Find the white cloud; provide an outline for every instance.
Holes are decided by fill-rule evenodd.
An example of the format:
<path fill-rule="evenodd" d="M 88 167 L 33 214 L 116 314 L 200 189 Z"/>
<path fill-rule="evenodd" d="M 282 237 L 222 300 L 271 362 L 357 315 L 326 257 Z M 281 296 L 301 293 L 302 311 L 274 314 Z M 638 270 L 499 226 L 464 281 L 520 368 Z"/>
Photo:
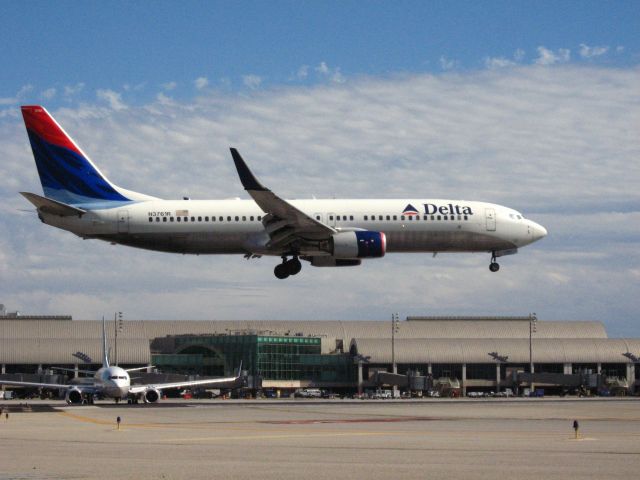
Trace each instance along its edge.
<path fill-rule="evenodd" d="M 302 65 L 298 70 L 296 75 L 297 79 L 302 80 L 307 78 L 309 73 L 309 66 L 307 65 Z"/>
<path fill-rule="evenodd" d="M 18 91 L 14 97 L 0 97 L 0 106 L 15 105 L 19 103 L 24 99 L 27 94 L 33 90 L 33 85 L 28 84 L 21 87 Z"/>
<path fill-rule="evenodd" d="M 441 56 L 439 60 L 440 64 L 442 70 L 447 71 L 452 70 L 457 67 L 458 64 L 457 61 L 450 59 L 444 56 Z"/>
<path fill-rule="evenodd" d="M 166 198 L 246 198 L 228 154 L 228 146 L 237 146 L 262 183 L 286 198 L 332 197 L 463 198 L 490 201 L 515 207 L 550 230 L 546 239 L 502 260 L 499 274 L 490 274 L 486 254 L 390 255 L 351 269 L 319 269 L 305 265 L 301 275 L 282 282 L 274 278 L 271 270 L 280 259 L 265 257 L 247 262 L 239 256 L 184 256 L 137 250 L 96 241 L 82 241 L 71 234 L 42 225 L 35 216 L 16 211 L 29 206 L 16 191 L 42 191 L 19 116 L 0 117 L 0 174 L 7 184 L 0 192 L 0 231 L 12 231 L 11 236 L 0 236 L 2 303 L 25 312 L 71 313 L 77 318 L 94 318 L 122 308 L 130 318 L 356 318 L 386 319 L 390 310 L 406 314 L 524 314 L 535 310 L 542 319 L 600 319 L 609 323 L 609 332 L 636 336 L 640 297 L 635 293 L 640 265 L 640 239 L 637 226 L 640 221 L 640 140 L 635 127 L 640 123 L 640 107 L 636 101 L 640 69 L 596 68 L 587 64 L 541 68 L 531 65 L 469 73 L 361 78 L 342 84 L 328 82 L 320 86 L 283 88 L 254 95 L 206 91 L 193 101 L 172 100 L 162 93 L 151 104 L 119 110 L 88 104 L 52 113 L 116 185 Z M 338 291 L 342 301 L 328 302 Z M 187 287 L 174 294 L 176 283 Z"/>
<path fill-rule="evenodd" d="M 126 104 L 122 100 L 121 94 L 109 89 L 98 89 L 96 93 L 98 99 L 107 102 L 112 109 L 116 111 L 124 110 L 128 108 Z"/>
<path fill-rule="evenodd" d="M 259 76 L 251 74 L 247 75 L 242 75 L 243 84 L 247 87 L 251 89 L 256 89 L 260 87 L 262 80 L 263 79 Z"/>
<path fill-rule="evenodd" d="M 514 53 L 514 59 L 516 62 L 520 62 L 524 59 L 525 55 L 525 51 L 521 49 L 517 49 Z"/>
<path fill-rule="evenodd" d="M 516 65 L 516 62 L 510 60 L 503 57 L 487 57 L 485 60 L 485 67 L 491 69 L 508 67 Z"/>
<path fill-rule="evenodd" d="M 208 78 L 204 77 L 198 77 L 194 82 L 195 87 L 199 90 L 201 90 L 205 88 L 209 85 L 209 81 Z"/>
<path fill-rule="evenodd" d="M 54 87 L 44 90 L 41 94 L 41 97 L 47 100 L 49 100 L 55 97 L 56 93 L 56 88 L 52 88 Z"/>
<path fill-rule="evenodd" d="M 328 75 L 330 72 L 330 70 L 327 64 L 323 60 L 316 68 L 315 66 L 315 71 L 323 75 Z"/>
<path fill-rule="evenodd" d="M 73 96 L 79 93 L 83 90 L 85 86 L 85 82 L 81 82 L 74 85 L 68 85 L 64 87 L 64 95 L 68 97 Z"/>
<path fill-rule="evenodd" d="M 169 91 L 174 90 L 177 86 L 177 82 L 173 81 L 169 82 L 161 84 L 161 86 L 165 91 Z"/>
<path fill-rule="evenodd" d="M 570 50 L 560 48 L 555 52 L 544 47 L 542 46 L 537 48 L 538 54 L 538 58 L 536 58 L 535 63 L 539 65 L 551 65 L 561 63 L 567 63 L 570 59 Z"/>
<path fill-rule="evenodd" d="M 579 53 L 582 58 L 591 58 L 601 56 L 607 53 L 610 47 L 606 46 L 595 46 L 591 47 L 584 44 L 580 45 Z"/>

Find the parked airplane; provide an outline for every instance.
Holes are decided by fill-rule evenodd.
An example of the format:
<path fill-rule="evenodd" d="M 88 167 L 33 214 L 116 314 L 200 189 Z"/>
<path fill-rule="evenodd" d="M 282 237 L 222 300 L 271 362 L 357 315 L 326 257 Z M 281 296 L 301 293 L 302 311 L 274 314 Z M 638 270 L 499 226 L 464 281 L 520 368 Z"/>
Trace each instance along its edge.
<path fill-rule="evenodd" d="M 42 222 L 74 233 L 83 238 L 94 238 L 139 248 L 187 254 L 243 254 L 247 258 L 269 255 L 282 257 L 282 262 L 274 270 L 276 277 L 282 279 L 300 272 L 302 259 L 317 267 L 360 266 L 362 259 L 382 257 L 388 252 L 487 252 L 491 254 L 490 271 L 498 271 L 497 257 L 516 253 L 519 248 L 543 238 L 547 233 L 546 229 L 511 208 L 485 202 L 434 199 L 308 200 L 285 200 L 262 185 L 255 177 L 236 149 L 230 148 L 242 185 L 254 200 L 165 200 L 121 188 L 111 183 L 42 106 L 22 106 L 22 112 L 45 196 L 21 192 L 35 207 Z"/>
<path fill-rule="evenodd" d="M 241 364 L 237 376 L 176 382 L 139 385 L 131 385 L 131 379 L 128 372 L 144 369 L 148 367 L 126 369 L 116 366 L 110 366 L 107 351 L 107 341 L 104 318 L 102 335 L 103 343 L 103 360 L 102 367 L 93 373 L 91 381 L 87 383 L 64 384 L 13 381 L 0 379 L 0 385 L 7 385 L 36 388 L 48 390 L 66 390 L 65 397 L 67 404 L 93 403 L 94 395 L 114 399 L 118 401 L 126 399 L 133 403 L 138 403 L 141 399 L 145 403 L 155 403 L 160 399 L 162 390 L 199 386 L 230 388 L 241 386 Z"/>

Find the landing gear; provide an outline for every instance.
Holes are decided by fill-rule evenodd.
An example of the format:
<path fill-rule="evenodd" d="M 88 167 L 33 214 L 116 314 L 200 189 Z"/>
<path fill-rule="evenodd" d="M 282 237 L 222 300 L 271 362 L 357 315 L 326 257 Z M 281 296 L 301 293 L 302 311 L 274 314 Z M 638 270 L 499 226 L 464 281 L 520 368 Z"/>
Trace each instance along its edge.
<path fill-rule="evenodd" d="M 491 262 L 489 268 L 491 272 L 496 272 L 500 269 L 500 265 L 496 262 L 496 257 L 495 252 L 492 252 Z"/>
<path fill-rule="evenodd" d="M 301 270 L 302 266 L 300 261 L 296 256 L 289 260 L 286 259 L 286 256 L 283 256 L 283 262 L 275 267 L 274 271 L 274 275 L 279 279 L 284 279 L 292 275 L 298 274 Z"/>

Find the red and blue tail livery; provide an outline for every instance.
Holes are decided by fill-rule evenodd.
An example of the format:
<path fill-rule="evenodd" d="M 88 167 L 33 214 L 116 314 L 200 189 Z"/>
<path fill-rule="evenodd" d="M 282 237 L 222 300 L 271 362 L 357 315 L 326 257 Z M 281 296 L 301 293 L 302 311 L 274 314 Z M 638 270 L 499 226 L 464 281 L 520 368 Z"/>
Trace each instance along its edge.
<path fill-rule="evenodd" d="M 109 202 L 129 202 L 132 200 L 126 197 L 111 183 L 106 178 L 47 111 L 43 106 L 22 106 L 22 113 L 38 171 L 45 196 L 60 202 L 73 205 L 82 205 Z"/>

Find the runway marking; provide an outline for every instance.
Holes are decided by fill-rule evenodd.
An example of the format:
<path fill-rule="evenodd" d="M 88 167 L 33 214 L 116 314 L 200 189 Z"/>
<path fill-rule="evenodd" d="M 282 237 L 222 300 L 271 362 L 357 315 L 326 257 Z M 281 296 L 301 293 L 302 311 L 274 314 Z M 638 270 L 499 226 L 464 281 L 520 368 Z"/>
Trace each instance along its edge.
<path fill-rule="evenodd" d="M 366 436 L 380 436 L 389 435 L 389 432 L 349 432 L 345 433 L 327 432 L 321 433 L 286 434 L 249 435 L 233 436 L 223 435 L 212 437 L 198 437 L 184 438 L 162 439 L 157 442 L 160 443 L 193 442 L 212 441 L 247 440 L 259 440 L 288 439 L 299 438 L 322 437 L 343 437 Z"/>

